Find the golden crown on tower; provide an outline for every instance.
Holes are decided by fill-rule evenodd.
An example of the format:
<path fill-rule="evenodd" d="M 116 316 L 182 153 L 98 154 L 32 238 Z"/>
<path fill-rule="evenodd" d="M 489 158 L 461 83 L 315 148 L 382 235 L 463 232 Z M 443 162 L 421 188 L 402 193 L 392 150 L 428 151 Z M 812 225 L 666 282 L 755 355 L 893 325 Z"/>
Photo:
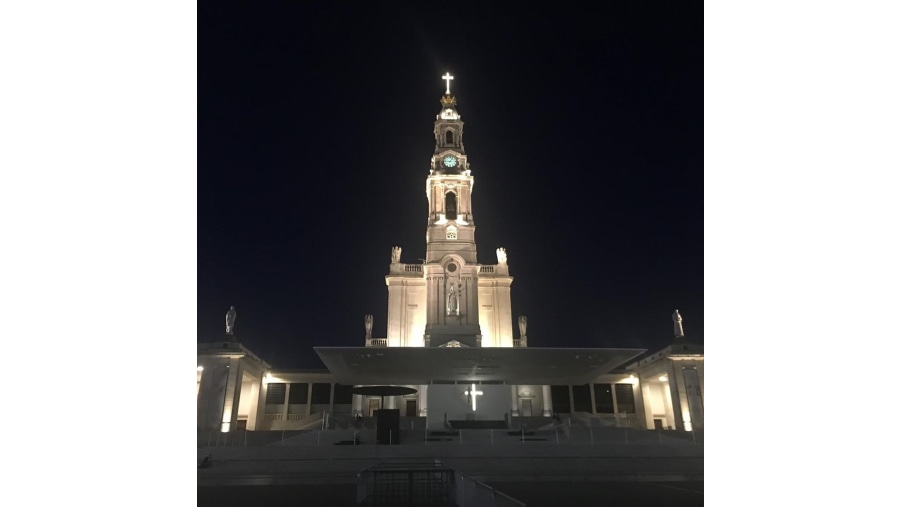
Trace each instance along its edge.
<path fill-rule="evenodd" d="M 448 94 L 444 94 L 440 99 L 442 106 L 447 107 L 453 107 L 456 105 L 456 101 L 455 96 Z"/>

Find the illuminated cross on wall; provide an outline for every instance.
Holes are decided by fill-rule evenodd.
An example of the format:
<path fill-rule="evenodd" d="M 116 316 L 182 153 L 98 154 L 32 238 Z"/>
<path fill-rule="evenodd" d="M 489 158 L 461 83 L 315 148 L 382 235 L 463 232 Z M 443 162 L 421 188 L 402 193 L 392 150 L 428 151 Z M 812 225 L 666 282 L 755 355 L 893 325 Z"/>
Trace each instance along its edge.
<path fill-rule="evenodd" d="M 448 72 L 443 76 L 442 77 L 443 80 L 446 80 L 447 84 L 446 90 L 446 94 L 449 95 L 450 93 L 450 81 L 454 79 Z"/>
<path fill-rule="evenodd" d="M 481 391 L 476 390 L 474 382 L 469 390 L 465 391 L 465 395 L 469 398 L 473 412 L 476 410 L 476 397 L 485 394 Z"/>

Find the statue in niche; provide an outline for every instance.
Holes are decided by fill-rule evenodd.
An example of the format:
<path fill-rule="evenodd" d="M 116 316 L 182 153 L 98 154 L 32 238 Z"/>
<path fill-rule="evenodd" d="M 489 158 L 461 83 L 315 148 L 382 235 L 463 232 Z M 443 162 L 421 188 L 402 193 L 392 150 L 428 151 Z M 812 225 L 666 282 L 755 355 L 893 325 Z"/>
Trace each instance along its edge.
<path fill-rule="evenodd" d="M 236 311 L 234 306 L 232 305 L 226 314 L 226 334 L 233 335 L 234 328 L 236 317 Z"/>
<path fill-rule="evenodd" d="M 364 318 L 365 326 L 366 338 L 371 338 L 372 334 L 373 320 L 373 315 L 367 314 Z"/>
<path fill-rule="evenodd" d="M 672 315 L 674 326 L 674 331 L 675 337 L 683 337 L 684 335 L 682 321 L 682 317 L 680 314 L 678 309 L 676 309 Z"/>
<path fill-rule="evenodd" d="M 520 338 L 522 338 L 526 337 L 527 319 L 527 317 L 523 315 L 518 317 L 518 325 L 520 333 Z"/>
<path fill-rule="evenodd" d="M 496 252 L 497 256 L 498 264 L 507 264 L 507 256 L 505 248 L 501 247 L 497 248 Z"/>
<path fill-rule="evenodd" d="M 450 283 L 449 285 L 447 299 L 447 315 L 459 315 L 459 295 L 457 287 L 455 283 Z"/>
<path fill-rule="evenodd" d="M 400 246 L 395 246 L 392 248 L 391 259 L 391 263 L 398 263 L 400 262 L 401 252 L 402 250 Z"/>

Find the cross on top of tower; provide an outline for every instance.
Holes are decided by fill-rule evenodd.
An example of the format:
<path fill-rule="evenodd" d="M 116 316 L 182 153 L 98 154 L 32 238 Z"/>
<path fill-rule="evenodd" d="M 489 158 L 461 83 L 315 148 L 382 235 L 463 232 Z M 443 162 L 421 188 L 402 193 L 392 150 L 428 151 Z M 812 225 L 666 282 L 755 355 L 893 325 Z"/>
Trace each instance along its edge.
<path fill-rule="evenodd" d="M 442 79 L 446 81 L 446 94 L 450 96 L 450 81 L 454 79 L 448 72 L 443 76 L 442 75 Z"/>

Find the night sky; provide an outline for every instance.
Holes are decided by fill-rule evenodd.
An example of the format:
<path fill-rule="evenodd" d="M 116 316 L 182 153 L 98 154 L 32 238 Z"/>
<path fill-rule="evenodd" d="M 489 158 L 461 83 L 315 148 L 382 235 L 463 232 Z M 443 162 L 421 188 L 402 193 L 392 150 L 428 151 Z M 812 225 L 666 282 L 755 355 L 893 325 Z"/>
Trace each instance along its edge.
<path fill-rule="evenodd" d="M 198 343 L 222 338 L 226 309 L 237 306 L 236 338 L 277 368 L 322 367 L 312 346 L 364 346 L 363 315 L 374 314 L 374 337 L 386 335 L 387 290 L 384 281 L 394 244 L 403 247 L 402 262 L 415 263 L 424 257 L 427 210 L 425 182 L 434 145 L 432 130 L 447 71 L 455 77 L 452 86 L 465 127 L 464 141 L 474 177 L 473 206 L 480 263 L 496 264 L 495 248 L 505 246 L 509 258 L 514 316 L 527 315 L 530 347 L 634 347 L 655 350 L 672 342 L 672 310 L 680 309 L 688 339 L 703 344 L 704 299 L 703 172 L 703 3 L 621 5 L 612 10 L 552 3 L 552 12 L 492 2 L 427 8 L 337 5 L 318 6 L 200 3 L 198 15 Z"/>

